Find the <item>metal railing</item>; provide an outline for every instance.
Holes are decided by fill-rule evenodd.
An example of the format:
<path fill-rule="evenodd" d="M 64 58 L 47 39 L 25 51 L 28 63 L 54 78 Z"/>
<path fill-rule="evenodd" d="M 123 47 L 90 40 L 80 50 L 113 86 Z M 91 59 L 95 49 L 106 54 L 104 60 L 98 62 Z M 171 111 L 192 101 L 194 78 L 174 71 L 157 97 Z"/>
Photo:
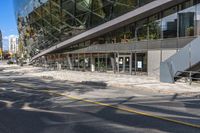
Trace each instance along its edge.
<path fill-rule="evenodd" d="M 189 82 L 190 86 L 192 84 L 193 80 L 199 80 L 200 82 L 200 77 L 199 78 L 193 77 L 195 74 L 199 74 L 200 75 L 200 72 L 196 71 L 177 71 L 174 78 L 182 79 L 183 77 L 185 80 L 185 82 Z"/>
<path fill-rule="evenodd" d="M 153 40 L 133 41 L 125 43 L 118 43 L 102 44 L 98 44 L 92 45 L 88 47 L 81 49 L 79 49 L 74 51 L 66 52 L 69 53 L 85 53 L 102 52 L 123 52 L 140 51 L 156 50 L 160 50 L 175 49 L 177 50 L 182 48 L 188 44 L 189 43 L 197 37 L 195 36 L 190 36 L 192 37 L 174 38 L 163 39 Z"/>

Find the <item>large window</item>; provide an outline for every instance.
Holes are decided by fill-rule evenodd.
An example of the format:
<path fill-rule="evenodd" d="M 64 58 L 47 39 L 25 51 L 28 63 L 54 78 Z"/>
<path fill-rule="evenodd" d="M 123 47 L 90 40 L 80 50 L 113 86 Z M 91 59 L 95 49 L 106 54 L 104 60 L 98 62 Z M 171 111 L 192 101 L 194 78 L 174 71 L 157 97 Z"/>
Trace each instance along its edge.
<path fill-rule="evenodd" d="M 160 18 L 160 14 L 155 14 L 157 15 L 154 15 L 150 17 L 149 18 L 149 25 L 148 23 L 149 29 L 149 38 L 150 40 L 159 39 L 161 38 L 161 33 L 162 35 L 161 30 L 161 19 L 158 18 Z"/>
<path fill-rule="evenodd" d="M 116 17 L 125 13 L 125 12 L 133 10 L 133 9 L 137 7 L 135 6 L 138 6 L 138 0 L 112 0 L 114 3 L 114 13 L 113 11 L 114 17 Z"/>
<path fill-rule="evenodd" d="M 164 11 L 163 13 L 162 24 L 163 38 L 172 38 L 177 37 L 177 19 L 178 21 L 177 14 L 177 7 L 175 7 L 177 6 L 173 7 L 169 9 Z"/>
<path fill-rule="evenodd" d="M 148 38 L 147 34 L 148 36 L 148 23 L 147 19 L 142 19 L 144 20 L 139 21 L 136 23 L 136 27 L 135 31 L 136 33 L 136 37 L 138 41 L 145 40 L 149 39 Z"/>
<path fill-rule="evenodd" d="M 193 6 L 193 2 L 192 0 L 187 2 L 186 2 L 181 5 L 180 4 L 180 8 L 183 10 L 178 13 L 179 21 L 179 35 L 180 37 L 187 36 L 193 36 L 194 34 L 194 30 L 195 32 L 194 28 L 195 24 L 194 25 L 195 15 L 195 6 Z"/>

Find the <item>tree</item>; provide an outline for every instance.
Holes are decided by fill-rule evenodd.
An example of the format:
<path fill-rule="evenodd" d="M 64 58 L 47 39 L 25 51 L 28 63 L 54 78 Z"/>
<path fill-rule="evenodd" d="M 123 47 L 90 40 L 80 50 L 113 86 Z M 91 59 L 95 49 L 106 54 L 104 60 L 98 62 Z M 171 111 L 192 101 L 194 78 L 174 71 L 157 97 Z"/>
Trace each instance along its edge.
<path fill-rule="evenodd" d="M 0 49 L 0 58 L 2 58 L 3 54 L 3 52 L 1 48 Z"/>

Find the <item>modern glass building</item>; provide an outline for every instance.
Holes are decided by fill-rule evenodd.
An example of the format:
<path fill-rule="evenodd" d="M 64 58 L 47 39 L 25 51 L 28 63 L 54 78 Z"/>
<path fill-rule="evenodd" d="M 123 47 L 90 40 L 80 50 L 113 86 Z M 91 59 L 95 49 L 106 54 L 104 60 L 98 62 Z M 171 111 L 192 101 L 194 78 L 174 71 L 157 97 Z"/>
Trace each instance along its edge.
<path fill-rule="evenodd" d="M 197 38 L 200 33 L 200 0 L 14 0 L 15 6 L 15 11 L 21 40 L 29 57 L 33 61 L 45 66 L 61 69 L 65 69 L 91 71 L 101 71 L 119 73 L 139 74 L 160 75 L 160 63 L 164 61 L 182 49 L 195 39 Z"/>

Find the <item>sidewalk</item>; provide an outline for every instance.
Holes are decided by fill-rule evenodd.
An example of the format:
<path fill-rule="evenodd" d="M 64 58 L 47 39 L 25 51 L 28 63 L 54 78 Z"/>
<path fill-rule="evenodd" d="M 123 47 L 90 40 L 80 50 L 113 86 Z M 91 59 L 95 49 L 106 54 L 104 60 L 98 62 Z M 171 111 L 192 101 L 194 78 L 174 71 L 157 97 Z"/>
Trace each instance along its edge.
<path fill-rule="evenodd" d="M 174 84 L 163 83 L 159 82 L 159 80 L 153 77 L 144 76 L 126 75 L 119 74 L 105 73 L 89 72 L 71 71 L 67 70 L 55 71 L 46 71 L 42 68 L 35 67 L 29 66 L 20 67 L 15 65 L 1 65 L 0 67 L 2 68 L 6 68 L 6 69 L 2 71 L 9 72 L 15 72 L 20 73 L 27 76 L 35 76 L 40 77 L 45 79 L 66 80 L 76 82 L 81 82 L 87 84 L 91 84 L 91 83 L 100 85 L 100 84 L 111 87 L 122 88 L 131 89 L 135 89 L 143 91 L 148 91 L 154 93 L 154 92 L 158 92 L 162 94 L 166 94 L 185 93 L 196 92 L 200 92 L 200 85 L 195 83 L 191 85 L 191 86 L 186 83 L 182 83 L 178 82 Z"/>

